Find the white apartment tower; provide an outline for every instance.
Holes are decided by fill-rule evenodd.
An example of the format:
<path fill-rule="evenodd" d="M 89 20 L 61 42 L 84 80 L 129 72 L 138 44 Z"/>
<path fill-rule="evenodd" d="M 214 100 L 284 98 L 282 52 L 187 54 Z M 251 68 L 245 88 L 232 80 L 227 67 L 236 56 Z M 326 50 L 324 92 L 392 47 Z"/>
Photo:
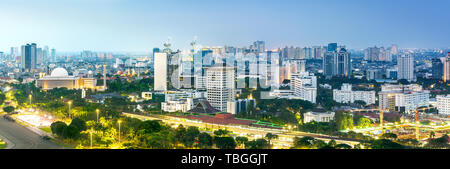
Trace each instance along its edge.
<path fill-rule="evenodd" d="M 415 81 L 414 72 L 414 57 L 409 54 L 403 54 L 397 58 L 398 72 L 398 78 L 396 79 L 405 79 L 409 81 Z"/>
<path fill-rule="evenodd" d="M 157 91 L 167 91 L 167 66 L 167 53 L 163 52 L 165 53 L 155 53 L 154 64 L 154 90 Z"/>
<path fill-rule="evenodd" d="M 206 69 L 206 81 L 207 95 L 207 99 L 211 106 L 223 112 L 227 112 L 227 102 L 235 100 L 235 72 L 234 67 L 229 67 L 224 63 L 220 63 Z"/>

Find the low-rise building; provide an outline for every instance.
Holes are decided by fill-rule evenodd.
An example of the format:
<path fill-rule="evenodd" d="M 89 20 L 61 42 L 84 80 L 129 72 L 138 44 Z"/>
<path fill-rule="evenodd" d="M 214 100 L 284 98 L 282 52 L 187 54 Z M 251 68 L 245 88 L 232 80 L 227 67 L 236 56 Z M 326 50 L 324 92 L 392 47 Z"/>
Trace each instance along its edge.
<path fill-rule="evenodd" d="M 375 104 L 375 91 L 353 91 L 352 89 L 352 85 L 350 84 L 345 83 L 341 85 L 341 90 L 334 89 L 333 92 L 333 100 L 334 100 L 339 103 L 353 103 L 358 100 L 363 101 L 368 105 Z"/>
<path fill-rule="evenodd" d="M 304 123 L 308 123 L 313 121 L 318 122 L 329 122 L 333 120 L 334 118 L 335 113 L 333 112 L 329 112 L 322 109 L 313 109 L 313 110 L 304 114 L 304 118 L 303 121 Z"/>

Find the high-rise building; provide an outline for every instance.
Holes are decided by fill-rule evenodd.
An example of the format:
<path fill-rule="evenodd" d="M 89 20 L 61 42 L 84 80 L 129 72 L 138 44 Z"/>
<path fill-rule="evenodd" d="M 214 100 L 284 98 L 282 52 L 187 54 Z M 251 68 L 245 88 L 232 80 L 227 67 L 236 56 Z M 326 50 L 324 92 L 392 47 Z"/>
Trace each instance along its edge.
<path fill-rule="evenodd" d="M 254 42 L 253 46 L 255 47 L 256 51 L 258 54 L 264 52 L 265 50 L 265 42 L 263 41 L 258 41 Z"/>
<path fill-rule="evenodd" d="M 441 79 L 443 75 L 443 71 L 444 69 L 443 65 L 442 60 L 441 58 L 433 58 L 432 61 L 432 77 L 435 79 Z"/>
<path fill-rule="evenodd" d="M 157 91 L 167 91 L 168 87 L 167 77 L 167 70 L 168 66 L 167 59 L 167 53 L 163 52 L 164 53 L 155 53 L 154 55 L 155 59 L 154 64 L 154 90 Z"/>
<path fill-rule="evenodd" d="M 218 63 L 213 66 L 206 69 L 206 81 L 207 95 L 207 99 L 211 106 L 220 111 L 225 112 L 227 111 L 227 102 L 234 101 L 235 99 L 235 78 L 234 71 L 235 73 L 234 67 L 228 66 L 224 63 Z"/>
<path fill-rule="evenodd" d="M 51 58 L 52 62 L 56 62 L 56 51 L 53 47 L 53 49 L 51 49 Z"/>
<path fill-rule="evenodd" d="M 450 80 L 450 52 L 449 52 L 444 59 L 443 64 L 444 62 L 443 67 L 444 65 L 443 75 L 443 79 L 445 83 L 448 80 Z"/>
<path fill-rule="evenodd" d="M 391 53 L 394 55 L 398 55 L 398 49 L 399 51 L 398 46 L 399 45 L 394 45 L 396 44 L 392 45 L 391 49 Z"/>
<path fill-rule="evenodd" d="M 317 91 L 317 80 L 316 75 L 315 77 L 313 73 L 306 72 L 302 72 L 304 73 L 292 74 L 290 75 L 291 83 L 290 81 L 292 91 L 294 96 L 299 97 L 300 99 L 309 101 L 312 103 L 316 103 Z"/>
<path fill-rule="evenodd" d="M 403 54 L 397 58 L 398 74 L 398 79 L 405 79 L 409 81 L 415 81 L 414 72 L 414 57 L 410 54 Z"/>
<path fill-rule="evenodd" d="M 30 72 L 34 69 L 36 69 L 37 53 L 36 44 L 34 43 L 30 44 L 24 45 L 22 47 L 21 62 L 21 66 L 22 70 L 26 72 Z"/>
<path fill-rule="evenodd" d="M 351 67 L 351 62 L 350 53 L 344 48 L 343 47 L 338 49 L 333 50 L 337 45 L 336 43 L 332 43 L 328 45 L 328 50 L 323 59 L 323 73 L 327 78 L 331 78 L 333 76 L 337 76 L 350 77 L 352 72 Z"/>

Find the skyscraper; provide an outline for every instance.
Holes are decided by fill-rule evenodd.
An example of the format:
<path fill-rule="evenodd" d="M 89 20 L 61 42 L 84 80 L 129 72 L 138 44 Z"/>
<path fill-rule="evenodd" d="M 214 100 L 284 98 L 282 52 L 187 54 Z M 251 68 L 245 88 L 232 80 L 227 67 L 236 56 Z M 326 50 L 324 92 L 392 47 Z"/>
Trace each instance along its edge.
<path fill-rule="evenodd" d="M 256 51 L 258 54 L 264 52 L 265 50 L 265 42 L 263 41 L 256 41 L 256 43 L 255 41 L 253 45 L 256 49 Z"/>
<path fill-rule="evenodd" d="M 350 53 L 348 53 L 346 49 L 342 47 L 338 49 L 336 43 L 330 43 L 328 46 L 328 50 L 324 56 L 323 61 L 323 73 L 326 78 L 330 78 L 333 76 L 339 76 L 350 77 L 351 75 L 351 64 Z"/>
<path fill-rule="evenodd" d="M 435 79 L 441 79 L 443 75 L 443 64 L 441 58 L 433 58 L 432 61 L 432 77 Z"/>
<path fill-rule="evenodd" d="M 167 53 L 163 52 L 164 53 L 155 53 L 154 70 L 154 90 L 157 91 L 167 91 L 167 66 Z"/>
<path fill-rule="evenodd" d="M 207 99 L 211 106 L 221 111 L 226 112 L 227 110 L 227 102 L 235 100 L 235 78 L 234 71 L 235 73 L 234 67 L 227 66 L 225 63 L 218 63 L 213 66 L 206 69 L 206 77 Z"/>
<path fill-rule="evenodd" d="M 444 59 L 444 66 L 443 64 L 444 68 L 443 77 L 444 82 L 447 82 L 445 81 L 450 80 L 450 51 Z"/>
<path fill-rule="evenodd" d="M 403 54 L 397 58 L 398 74 L 398 79 L 405 79 L 409 81 L 415 81 L 414 74 L 414 57 L 409 54 Z"/>
<path fill-rule="evenodd" d="M 23 45 L 21 49 L 21 65 L 22 71 L 29 72 L 30 72 L 34 69 L 36 69 L 37 53 L 36 44 L 34 43 L 31 44 Z"/>
<path fill-rule="evenodd" d="M 53 47 L 53 49 L 51 49 L 51 58 L 52 62 L 56 62 L 56 51 Z"/>

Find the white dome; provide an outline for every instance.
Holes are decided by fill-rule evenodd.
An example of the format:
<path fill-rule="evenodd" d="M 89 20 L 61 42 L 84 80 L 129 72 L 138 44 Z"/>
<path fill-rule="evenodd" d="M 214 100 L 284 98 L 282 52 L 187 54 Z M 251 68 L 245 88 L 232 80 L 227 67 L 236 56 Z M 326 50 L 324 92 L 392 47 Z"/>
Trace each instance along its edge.
<path fill-rule="evenodd" d="M 54 77 L 65 77 L 69 76 L 67 71 L 65 70 L 67 69 L 61 68 L 57 68 L 55 69 L 51 72 L 51 76 Z"/>

